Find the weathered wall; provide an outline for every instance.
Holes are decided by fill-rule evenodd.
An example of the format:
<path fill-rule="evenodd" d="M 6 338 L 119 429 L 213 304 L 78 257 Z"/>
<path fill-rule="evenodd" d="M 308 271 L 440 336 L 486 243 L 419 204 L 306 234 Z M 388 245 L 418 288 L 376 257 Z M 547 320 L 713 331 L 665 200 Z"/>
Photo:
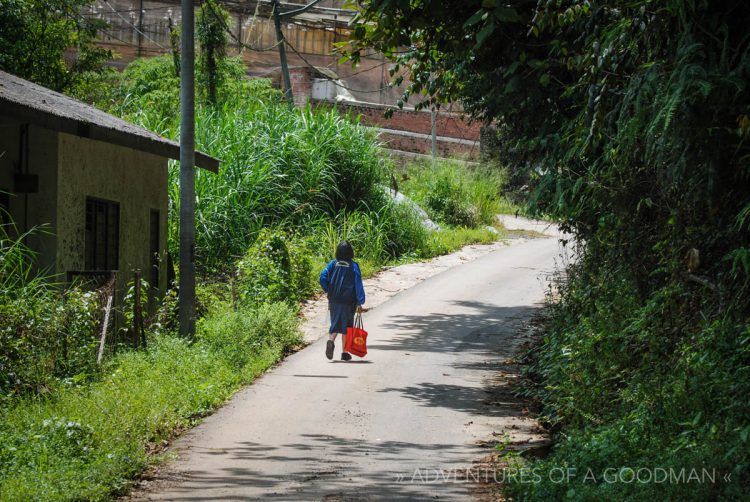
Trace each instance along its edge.
<path fill-rule="evenodd" d="M 382 55 L 374 53 L 364 55 L 358 67 L 354 69 L 349 63 L 339 64 L 340 55 L 333 53 L 334 43 L 346 40 L 349 30 L 347 23 L 353 16 L 352 10 L 322 14 L 306 14 L 282 25 L 282 30 L 290 45 L 304 56 L 300 57 L 294 50 L 286 50 L 290 66 L 304 66 L 308 63 L 334 71 L 345 81 L 353 94 L 358 100 L 395 104 L 408 83 L 408 79 L 398 89 L 385 86 L 390 79 Z M 170 53 L 169 24 L 171 19 L 174 26 L 180 25 L 180 5 L 178 0 L 99 0 L 86 9 L 84 15 L 108 22 L 109 27 L 99 32 L 100 45 L 113 50 L 119 56 L 112 64 L 121 68 L 137 57 L 153 56 Z M 240 54 L 249 67 L 248 73 L 252 76 L 269 76 L 279 85 L 278 71 L 280 65 L 273 24 L 266 12 L 260 12 L 255 16 L 255 4 L 251 3 L 224 3 L 230 11 L 229 27 L 234 37 L 229 39 L 228 55 Z M 336 1 L 323 1 L 319 6 L 343 5 Z M 264 50 L 256 51 L 241 47 L 234 38 L 248 46 Z"/>
<path fill-rule="evenodd" d="M 55 132 L 34 126 L 28 126 L 28 147 L 22 144 L 22 123 L 0 116 L 0 190 L 9 193 L 9 211 L 20 232 L 24 232 L 36 226 L 44 225 L 43 230 L 28 237 L 27 244 L 37 252 L 37 264 L 40 269 L 54 272 L 56 257 L 56 243 L 57 165 L 57 136 Z M 14 193 L 14 176 L 18 173 L 27 173 L 38 177 L 38 191 L 34 193 Z M 28 162 L 22 162 L 22 150 L 27 152 Z"/>
<path fill-rule="evenodd" d="M 385 148 L 404 152 L 415 153 L 426 155 L 431 155 L 432 149 L 432 140 L 430 135 L 427 135 L 392 129 L 378 129 L 379 133 L 379 139 L 383 144 Z M 444 137 L 438 137 L 436 143 L 436 154 L 438 157 L 451 158 L 474 161 L 479 159 L 480 149 L 479 141 L 475 142 L 466 140 Z"/>
<path fill-rule="evenodd" d="M 326 101 L 317 101 L 314 106 L 335 106 L 343 114 L 350 114 L 354 117 L 359 117 L 361 124 L 379 129 L 379 137 L 386 148 L 408 152 L 431 155 L 432 149 L 432 121 L 431 112 L 426 110 L 400 109 L 380 104 L 342 101 L 334 105 Z M 477 123 L 470 123 L 462 114 L 439 111 L 436 117 L 436 145 L 437 155 L 441 157 L 461 158 L 467 160 L 478 160 L 480 153 L 480 135 L 481 125 Z M 385 118 L 384 113 L 389 109 L 393 111 L 391 118 Z M 295 100 L 302 99 L 295 95 Z"/>
<path fill-rule="evenodd" d="M 362 123 L 367 125 L 431 135 L 432 124 L 431 112 L 427 110 L 400 109 L 373 103 L 361 103 L 342 102 L 337 105 L 341 111 L 350 112 L 355 116 L 361 116 Z M 436 135 L 472 141 L 479 141 L 481 124 L 477 122 L 470 123 L 463 115 L 440 110 L 436 117 Z M 392 116 L 388 118 L 384 117 L 384 112 L 389 109 L 393 111 Z"/>
<path fill-rule="evenodd" d="M 150 266 L 149 244 L 150 209 L 160 210 L 160 245 L 162 264 L 166 264 L 167 211 L 168 207 L 167 182 L 167 159 L 127 148 L 60 133 L 59 138 L 58 226 L 60 238 L 57 265 L 58 271 L 84 270 L 85 212 L 87 196 L 118 202 L 120 206 L 120 217 L 119 252 L 120 288 L 131 279 L 133 269 L 140 269 L 147 280 Z M 166 266 L 160 266 L 159 288 L 162 293 L 166 287 Z"/>

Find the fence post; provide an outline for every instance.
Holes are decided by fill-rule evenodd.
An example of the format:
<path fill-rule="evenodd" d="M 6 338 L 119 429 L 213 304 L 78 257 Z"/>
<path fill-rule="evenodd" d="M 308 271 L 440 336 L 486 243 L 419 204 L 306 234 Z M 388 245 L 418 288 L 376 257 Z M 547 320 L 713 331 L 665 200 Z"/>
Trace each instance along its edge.
<path fill-rule="evenodd" d="M 106 287 L 105 293 L 107 300 L 104 312 L 104 318 L 103 322 L 100 342 L 97 355 L 97 364 L 101 365 L 103 357 L 109 323 L 110 323 L 110 315 L 112 310 L 114 298 L 116 290 L 116 273 L 112 271 L 110 278 L 105 287 Z"/>

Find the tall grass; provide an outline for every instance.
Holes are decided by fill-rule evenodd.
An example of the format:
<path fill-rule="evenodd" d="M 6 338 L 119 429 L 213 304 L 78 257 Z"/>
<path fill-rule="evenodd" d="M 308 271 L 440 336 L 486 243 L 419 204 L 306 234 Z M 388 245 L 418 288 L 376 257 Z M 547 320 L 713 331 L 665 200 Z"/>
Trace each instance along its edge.
<path fill-rule="evenodd" d="M 400 188 L 405 194 L 422 206 L 432 219 L 441 223 L 456 226 L 472 227 L 491 224 L 501 209 L 501 196 L 507 177 L 504 170 L 486 165 L 472 166 L 458 161 L 440 160 L 436 162 L 424 161 L 416 161 L 401 168 L 402 181 Z"/>
<path fill-rule="evenodd" d="M 85 386 L 68 385 L 49 398 L 30 398 L 18 401 L 11 408 L 0 408 L 0 500 L 104 500 L 127 489 L 130 479 L 147 466 L 150 450 L 159 449 L 162 441 L 225 401 L 240 385 L 251 381 L 279 359 L 288 349 L 300 342 L 295 310 L 281 302 L 248 310 L 233 311 L 220 308 L 199 322 L 197 342 L 170 336 L 153 336 L 147 351 L 121 353 L 107 363 L 101 380 Z"/>
<path fill-rule="evenodd" d="M 297 226 L 323 216 L 331 217 L 341 211 L 355 211 L 381 207 L 385 202 L 383 193 L 378 187 L 387 169 L 371 133 L 341 118 L 335 111 L 289 110 L 287 106 L 277 101 L 269 103 L 254 102 L 231 105 L 227 103 L 220 109 L 201 108 L 197 116 L 197 147 L 223 160 L 219 175 L 201 172 L 196 179 L 197 202 L 196 219 L 198 227 L 197 246 L 200 262 L 208 268 L 214 268 L 241 256 L 261 227 L 284 224 Z M 170 189 L 173 201 L 177 201 L 177 170 L 171 168 Z M 177 230 L 177 220 L 172 218 L 170 228 L 173 235 Z"/>
<path fill-rule="evenodd" d="M 93 295 L 73 289 L 63 294 L 52 284 L 51 279 L 38 269 L 35 262 L 35 252 L 25 244 L 27 239 L 44 230 L 43 228 L 34 228 L 21 233 L 6 213 L 7 223 L 0 224 L 0 405 L 20 394 L 47 390 L 55 384 L 57 378 L 76 377 L 80 379 L 93 372 L 94 361 L 92 357 L 96 339 L 92 336 L 96 313 L 97 300 Z"/>

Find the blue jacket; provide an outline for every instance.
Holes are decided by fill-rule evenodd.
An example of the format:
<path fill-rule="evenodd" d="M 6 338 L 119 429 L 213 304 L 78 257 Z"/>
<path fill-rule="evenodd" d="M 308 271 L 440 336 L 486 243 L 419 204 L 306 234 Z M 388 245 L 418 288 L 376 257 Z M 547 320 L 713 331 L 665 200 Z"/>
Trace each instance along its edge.
<path fill-rule="evenodd" d="M 365 303 L 365 294 L 361 276 L 361 272 L 357 263 L 353 261 L 338 261 L 333 259 L 320 274 L 320 284 L 324 291 L 328 293 L 329 302 L 361 305 Z"/>

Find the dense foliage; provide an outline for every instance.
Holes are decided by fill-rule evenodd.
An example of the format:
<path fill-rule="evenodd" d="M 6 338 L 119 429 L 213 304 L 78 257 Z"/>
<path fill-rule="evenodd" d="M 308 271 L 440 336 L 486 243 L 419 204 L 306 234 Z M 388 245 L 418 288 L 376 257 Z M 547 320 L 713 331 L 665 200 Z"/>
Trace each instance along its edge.
<path fill-rule="evenodd" d="M 15 395 L 33 392 L 45 392 L 57 379 L 74 378 L 85 378 L 95 364 L 94 352 L 96 341 L 93 331 L 96 320 L 96 307 L 98 303 L 93 293 L 84 293 L 74 288 L 62 295 L 49 280 L 35 269 L 33 262 L 33 253 L 25 243 L 28 238 L 43 229 L 34 229 L 20 235 L 13 223 L 2 223 L 0 227 L 0 408 Z"/>
<path fill-rule="evenodd" d="M 475 117 L 494 122 L 501 133 L 504 161 L 525 172 L 536 188 L 530 206 L 557 219 L 577 241 L 578 259 L 559 286 L 547 331 L 532 368 L 547 419 L 560 436 L 553 457 L 537 465 L 547 470 L 569 466 L 601 475 L 603 468 L 642 467 L 713 468 L 730 480 L 703 484 L 599 483 L 520 483 L 513 491 L 520 498 L 543 500 L 566 498 L 625 500 L 741 498 L 750 485 L 750 411 L 747 396 L 750 391 L 750 220 L 750 68 L 749 5 L 743 1 L 510 1 L 415 1 L 365 0 L 352 43 L 353 58 L 370 45 L 383 50 L 411 74 L 410 94 L 427 93 L 423 105 L 458 98 Z"/>
<path fill-rule="evenodd" d="M 112 53 L 93 44 L 98 30 L 107 27 L 102 21 L 83 16 L 82 9 L 91 4 L 91 0 L 0 0 L 0 69 L 57 91 L 69 91 L 86 80 L 89 72 L 101 70 L 104 63 L 112 57 Z"/>

